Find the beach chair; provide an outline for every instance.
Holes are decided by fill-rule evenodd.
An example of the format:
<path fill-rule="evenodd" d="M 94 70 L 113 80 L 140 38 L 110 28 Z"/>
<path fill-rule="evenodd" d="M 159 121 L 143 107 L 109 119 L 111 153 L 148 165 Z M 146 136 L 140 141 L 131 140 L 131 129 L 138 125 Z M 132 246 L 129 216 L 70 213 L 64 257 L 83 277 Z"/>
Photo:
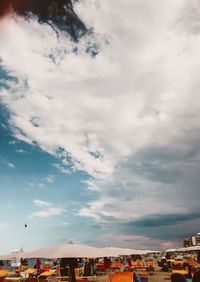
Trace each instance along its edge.
<path fill-rule="evenodd" d="M 141 281 L 142 282 L 148 282 L 149 280 L 149 273 L 145 272 L 137 272 L 138 275 Z"/>
<path fill-rule="evenodd" d="M 133 269 L 138 270 L 136 269 L 140 269 L 141 266 L 140 261 L 131 261 L 133 268 Z"/>
<path fill-rule="evenodd" d="M 50 270 L 42 272 L 39 276 L 39 281 L 41 282 L 45 282 L 51 279 L 53 277 L 51 276 L 56 276 L 57 274 L 56 270 Z"/>
<path fill-rule="evenodd" d="M 180 269 L 172 269 L 172 273 L 178 273 L 183 275 L 187 275 L 188 273 L 188 271 L 183 269 L 179 270 Z"/>
<path fill-rule="evenodd" d="M 0 275 L 5 275 L 10 272 L 9 271 L 8 269 L 7 269 L 0 269 Z"/>
<path fill-rule="evenodd" d="M 135 261 L 134 264 L 135 268 L 140 268 L 141 266 L 140 261 Z"/>
<path fill-rule="evenodd" d="M 113 274 L 111 274 L 109 275 L 107 281 L 108 282 L 132 282 L 133 280 L 133 272 L 117 272 Z"/>
<path fill-rule="evenodd" d="M 104 264 L 100 263 L 96 265 L 96 269 L 95 269 L 97 274 L 104 274 L 106 270 Z"/>
<path fill-rule="evenodd" d="M 193 277 L 196 272 L 197 270 L 197 265 L 194 261 L 193 259 L 188 259 L 187 262 L 189 265 L 190 270 L 191 270 L 192 275 Z"/>
<path fill-rule="evenodd" d="M 185 262 L 181 260 L 174 260 L 172 263 L 172 270 L 182 270 L 185 268 L 183 266 Z"/>
<path fill-rule="evenodd" d="M 4 280 L 5 277 L 9 274 L 9 270 L 7 269 L 1 269 L 0 272 L 0 282 Z"/>
<path fill-rule="evenodd" d="M 155 264 L 153 260 L 149 260 L 148 262 L 148 266 L 147 267 L 148 271 L 155 271 Z"/>
<path fill-rule="evenodd" d="M 52 268 L 49 264 L 45 264 L 42 268 L 42 270 L 48 271 L 53 269 Z"/>
<path fill-rule="evenodd" d="M 30 277 L 36 274 L 37 273 L 37 269 L 33 268 L 27 268 L 29 269 L 24 270 L 26 271 L 20 272 L 20 276 L 24 277 L 28 279 Z"/>

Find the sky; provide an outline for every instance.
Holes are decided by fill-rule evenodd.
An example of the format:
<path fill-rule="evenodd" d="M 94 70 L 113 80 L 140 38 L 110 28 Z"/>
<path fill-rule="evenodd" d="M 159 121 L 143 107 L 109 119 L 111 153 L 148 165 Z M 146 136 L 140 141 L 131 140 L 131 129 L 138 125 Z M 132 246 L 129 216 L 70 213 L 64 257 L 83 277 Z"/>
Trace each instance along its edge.
<path fill-rule="evenodd" d="M 200 0 L 126 0 L 122 1 L 106 0 L 80 0 L 73 3 L 74 11 L 87 30 L 77 41 L 70 34 L 52 23 L 40 21 L 36 15 L 30 13 L 25 16 L 11 9 L 0 18 L 0 181 L 1 205 L 0 230 L 1 234 L 0 249 L 1 255 L 23 246 L 26 251 L 58 244 L 66 243 L 70 240 L 76 242 L 100 247 L 111 246 L 140 249 L 163 250 L 180 246 L 184 237 L 200 231 L 199 187 L 200 179 L 200 100 L 199 96 L 200 82 L 199 78 L 200 68 Z"/>

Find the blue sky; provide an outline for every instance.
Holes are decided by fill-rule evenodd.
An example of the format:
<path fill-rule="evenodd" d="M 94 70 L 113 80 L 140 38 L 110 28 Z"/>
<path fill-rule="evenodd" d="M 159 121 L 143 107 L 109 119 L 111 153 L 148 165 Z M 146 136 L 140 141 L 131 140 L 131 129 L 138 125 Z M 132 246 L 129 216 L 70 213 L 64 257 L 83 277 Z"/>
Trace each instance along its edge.
<path fill-rule="evenodd" d="M 23 245 L 25 250 L 33 249 L 67 242 L 71 239 L 77 242 L 97 246 L 115 246 L 142 249 L 165 249 L 177 247 L 185 236 L 198 232 L 200 227 L 199 197 L 200 167 L 199 104 L 199 55 L 200 39 L 199 2 L 194 0 L 145 1 L 137 0 L 127 0 L 123 4 L 105 0 L 97 1 L 87 0 L 74 2 L 74 11 L 82 24 L 73 25 L 79 37 L 76 41 L 61 24 L 65 19 L 51 23 L 39 21 L 36 15 L 30 14 L 25 16 L 17 14 L 12 10 L 0 20 L 0 142 L 1 209 L 0 228 L 1 232 L 0 253 L 6 253 Z M 25 222 L 29 226 L 24 228 Z"/>
<path fill-rule="evenodd" d="M 34 248 L 67 242 L 71 239 L 79 241 L 80 231 L 81 228 L 81 240 L 91 240 L 92 236 L 87 233 L 85 229 L 91 229 L 93 234 L 96 233 L 95 223 L 74 215 L 77 209 L 78 203 L 87 201 L 92 198 L 85 190 L 85 185 L 83 182 L 87 177 L 86 173 L 80 172 L 69 175 L 62 173 L 53 165 L 59 161 L 54 157 L 38 148 L 38 146 L 33 146 L 15 139 L 7 124 L 9 115 L 1 105 L 1 133 L 0 144 L 1 148 L 0 163 L 1 187 L 1 205 L 2 217 L 1 215 L 2 252 L 8 252 L 13 249 L 19 248 L 23 245 L 24 249 L 34 249 Z M 42 214 L 34 217 L 30 215 L 38 211 L 46 211 L 46 216 Z M 34 204 L 34 200 L 40 200 L 44 202 L 38 205 Z M 48 211 L 48 207 L 56 208 L 52 213 Z M 49 202 L 49 206 L 44 204 Z M 24 227 L 27 223 L 27 228 Z"/>

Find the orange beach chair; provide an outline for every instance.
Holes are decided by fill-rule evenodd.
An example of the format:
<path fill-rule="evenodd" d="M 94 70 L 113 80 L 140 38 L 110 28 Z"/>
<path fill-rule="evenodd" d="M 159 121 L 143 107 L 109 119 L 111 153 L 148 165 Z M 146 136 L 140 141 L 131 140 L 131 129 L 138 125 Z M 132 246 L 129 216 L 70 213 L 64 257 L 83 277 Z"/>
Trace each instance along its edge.
<path fill-rule="evenodd" d="M 133 272 L 117 272 L 113 274 L 111 274 L 109 275 L 107 281 L 107 282 L 111 282 L 109 281 L 112 280 L 112 282 L 132 282 L 133 280 Z M 110 278 L 111 275 L 111 280 Z"/>

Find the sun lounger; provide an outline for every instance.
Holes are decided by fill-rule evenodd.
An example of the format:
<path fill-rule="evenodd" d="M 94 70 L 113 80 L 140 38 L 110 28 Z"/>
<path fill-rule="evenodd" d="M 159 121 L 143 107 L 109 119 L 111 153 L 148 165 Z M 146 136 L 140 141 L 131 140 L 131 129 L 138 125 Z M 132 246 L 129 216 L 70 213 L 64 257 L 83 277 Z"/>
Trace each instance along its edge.
<path fill-rule="evenodd" d="M 42 272 L 39 276 L 39 281 L 44 282 L 44 281 L 48 281 L 51 277 L 57 274 L 56 270 L 50 270 Z"/>
<path fill-rule="evenodd" d="M 180 260 L 174 260 L 172 263 L 172 270 L 183 270 L 184 268 L 183 267 L 185 263 L 184 261 Z"/>
<path fill-rule="evenodd" d="M 0 272 L 0 276 L 3 276 L 7 274 L 8 272 L 9 274 L 9 270 L 7 269 L 1 269 Z"/>
<path fill-rule="evenodd" d="M 4 280 L 4 279 L 9 273 L 8 269 L 1 269 L 0 272 L 0 282 Z"/>
<path fill-rule="evenodd" d="M 155 264 L 153 260 L 149 260 L 151 261 L 148 261 L 148 266 L 146 268 L 147 271 L 152 272 L 150 271 L 155 271 Z"/>
<path fill-rule="evenodd" d="M 49 264 L 45 264 L 42 268 L 42 270 L 48 270 L 46 271 L 51 270 L 52 270 L 52 268 Z"/>
<path fill-rule="evenodd" d="M 0 272 L 0 281 L 3 281 L 5 277 L 17 277 L 18 275 L 16 272 L 7 270 L 8 269 L 1 269 Z"/>
<path fill-rule="evenodd" d="M 149 281 L 149 273 L 145 272 L 137 272 L 138 275 L 142 282 L 143 281 Z"/>
<path fill-rule="evenodd" d="M 183 269 L 179 270 L 180 269 L 172 269 L 172 273 L 177 273 L 186 275 L 184 274 L 188 274 L 188 271 Z"/>
<path fill-rule="evenodd" d="M 24 273 L 33 274 L 38 271 L 36 270 L 38 269 L 32 268 L 30 268 L 26 270 L 25 269 Z"/>
<path fill-rule="evenodd" d="M 133 272 L 117 272 L 108 276 L 107 282 L 132 282 L 133 280 Z M 111 275 L 111 280 L 110 278 Z"/>
<path fill-rule="evenodd" d="M 29 269 L 24 270 L 26 271 L 20 272 L 20 276 L 27 278 L 31 276 L 32 276 L 37 273 L 37 269 L 33 268 L 27 268 Z"/>

